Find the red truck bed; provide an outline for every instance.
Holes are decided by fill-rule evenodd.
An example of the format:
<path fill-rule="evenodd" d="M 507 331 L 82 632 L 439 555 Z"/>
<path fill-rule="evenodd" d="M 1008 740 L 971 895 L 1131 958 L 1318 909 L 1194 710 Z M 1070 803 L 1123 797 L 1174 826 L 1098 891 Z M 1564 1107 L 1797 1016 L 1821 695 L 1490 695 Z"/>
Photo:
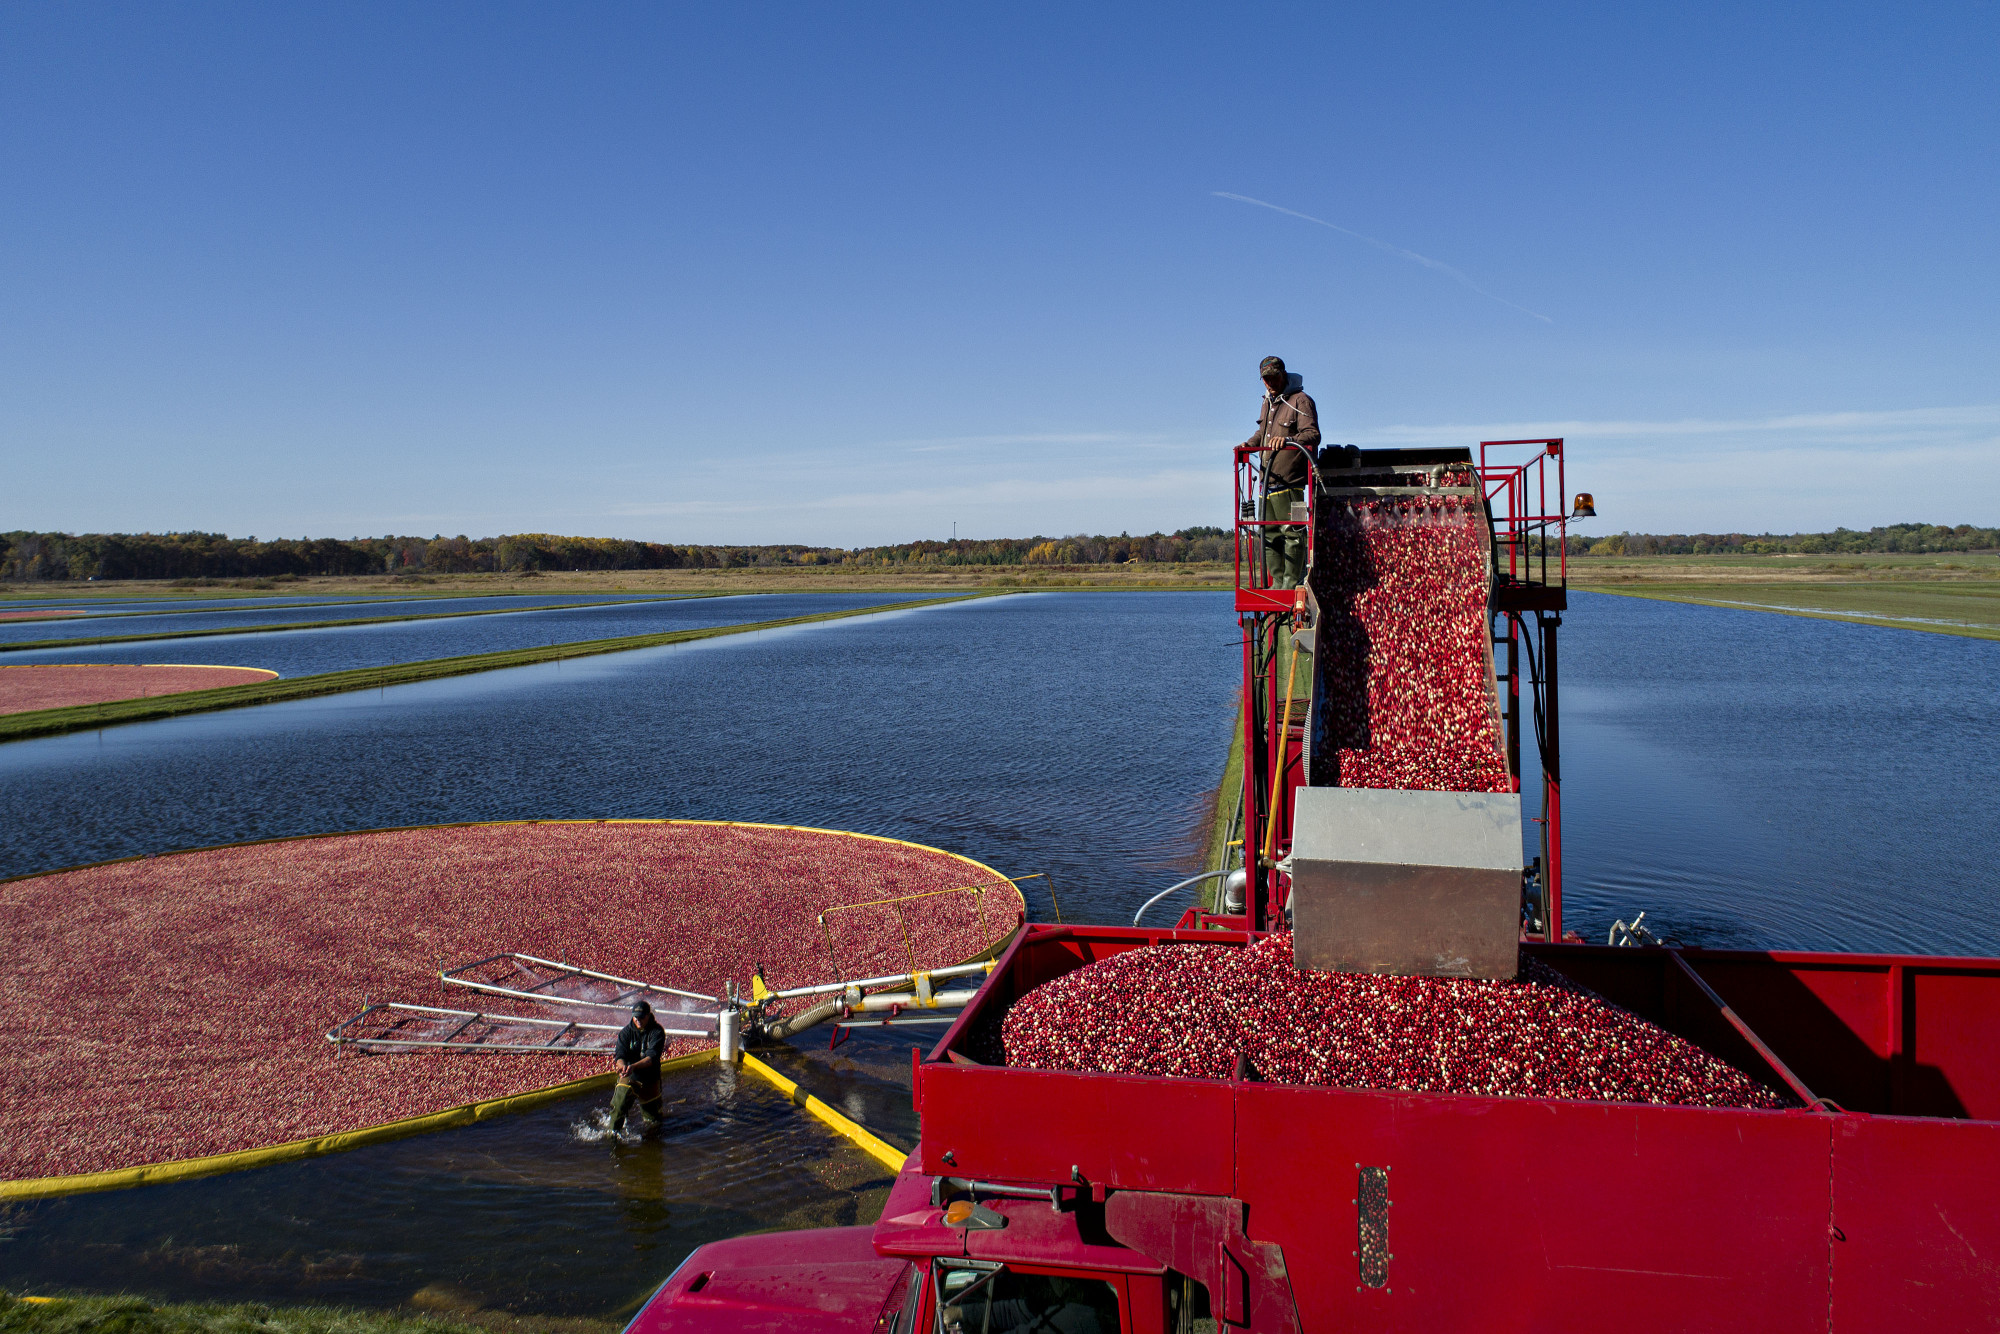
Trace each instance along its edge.
<path fill-rule="evenodd" d="M 1218 1312 L 1266 1329 L 1882 1329 L 1929 1321 L 1938 1329 L 2000 1328 L 2000 1073 L 1990 1056 L 2000 1035 L 2000 960 L 1684 950 L 1683 957 L 1825 1106 L 1771 1111 L 1461 1096 L 1014 1069 L 973 1064 L 971 1035 L 1034 985 L 1115 952 L 1163 942 L 1248 943 L 1244 933 L 1031 926 L 1014 944 L 975 1002 L 915 1073 L 924 1140 L 912 1164 L 928 1175 L 1095 1190 L 1110 1238 L 1208 1286 Z M 1666 950 L 1552 945 L 1526 951 L 1644 1017 L 1761 1077 L 1769 1067 Z"/>
<path fill-rule="evenodd" d="M 1773 1083 L 1781 1064 L 1814 1101 L 1775 1111 L 1456 1095 L 1020 1069 L 978 1063 L 989 1028 L 1028 989 L 1099 958 L 1156 943 L 1249 944 L 1245 932 L 1027 926 L 970 1006 L 913 1074 L 923 1134 L 873 1230 L 763 1234 L 698 1249 L 632 1323 L 631 1334 L 758 1328 L 894 1334 L 963 1329 L 1190 1334 L 1203 1329 L 1431 1331 L 2000 1330 L 2000 1073 L 1986 1057 L 2000 1034 L 2000 960 L 1686 950 L 1632 949 L 1533 944 L 1527 952 L 1657 1024 Z"/>

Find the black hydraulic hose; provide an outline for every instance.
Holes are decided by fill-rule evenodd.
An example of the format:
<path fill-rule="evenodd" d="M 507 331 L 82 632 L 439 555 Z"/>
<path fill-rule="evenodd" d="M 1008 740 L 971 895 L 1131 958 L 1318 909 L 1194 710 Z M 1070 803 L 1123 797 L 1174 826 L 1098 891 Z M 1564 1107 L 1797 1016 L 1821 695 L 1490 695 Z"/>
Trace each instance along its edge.
<path fill-rule="evenodd" d="M 828 1001 L 812 1007 L 792 1016 L 776 1020 L 763 1026 L 763 1032 L 769 1038 L 782 1039 L 827 1021 L 839 1015 L 843 1007 L 841 1001 Z"/>
<path fill-rule="evenodd" d="M 1505 614 L 1518 633 L 1529 667 L 1530 690 L 1537 756 L 1545 779 L 1549 772 L 1546 739 L 1546 725 L 1544 709 L 1544 686 L 1540 658 L 1525 621 L 1519 612 L 1509 612 Z"/>

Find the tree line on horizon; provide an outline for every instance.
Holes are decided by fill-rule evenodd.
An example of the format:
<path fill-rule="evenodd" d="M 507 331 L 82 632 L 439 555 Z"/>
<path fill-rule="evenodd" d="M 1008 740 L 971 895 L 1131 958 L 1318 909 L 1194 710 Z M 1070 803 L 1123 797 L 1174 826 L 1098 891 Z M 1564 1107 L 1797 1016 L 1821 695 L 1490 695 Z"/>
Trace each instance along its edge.
<path fill-rule="evenodd" d="M 1199 526 L 1163 533 L 914 542 L 852 549 L 798 544 L 746 545 L 674 544 L 536 533 L 498 536 L 261 539 L 212 533 L 77 534 L 18 531 L 0 534 L 0 581 L 240 578 L 438 574 L 836 566 L 978 565 L 983 566 L 1206 562 L 1232 559 L 1231 538 L 1225 529 Z"/>
<path fill-rule="evenodd" d="M 750 545 L 666 544 L 537 533 L 498 536 L 260 539 L 211 533 L 77 534 L 19 531 L 0 534 L 0 581 L 16 582 L 103 579 L 179 579 L 441 574 L 842 566 L 1080 566 L 1128 563 L 1206 563 L 1233 559 L 1232 534 L 1224 528 L 1196 526 L 1165 533 L 929 541 L 851 548 L 796 544 Z M 1942 553 L 2000 549 L 2000 529 L 1960 525 L 1895 524 L 1871 529 L 1795 534 L 1618 534 L 1600 538 L 1570 536 L 1565 544 L 1570 555 Z"/>
<path fill-rule="evenodd" d="M 1903 523 L 1860 530 L 1837 528 L 1831 532 L 1786 534 L 1648 534 L 1620 533 L 1601 538 L 1569 537 L 1567 543 L 1570 555 L 1828 554 L 1917 554 L 2000 550 L 2000 528 Z"/>

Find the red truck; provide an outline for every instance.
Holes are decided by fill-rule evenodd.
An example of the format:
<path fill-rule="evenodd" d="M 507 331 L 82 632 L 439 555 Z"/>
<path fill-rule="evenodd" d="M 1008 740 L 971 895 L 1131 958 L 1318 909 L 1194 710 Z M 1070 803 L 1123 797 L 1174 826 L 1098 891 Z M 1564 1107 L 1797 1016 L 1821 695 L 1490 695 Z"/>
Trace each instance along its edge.
<path fill-rule="evenodd" d="M 1564 609 L 1562 441 L 1530 441 L 1530 463 L 1501 465 L 1467 450 L 1322 452 L 1306 518 L 1321 554 L 1360 505 L 1442 515 L 1476 543 L 1457 680 L 1492 717 L 1491 739 L 1460 729 L 1489 778 L 1469 794 L 1342 787 L 1320 780 L 1336 736 L 1325 666 L 1355 640 L 1381 648 L 1394 624 L 1352 625 L 1369 611 L 1330 577 L 1278 589 L 1266 572 L 1265 530 L 1301 520 L 1264 502 L 1255 448 L 1238 452 L 1239 613 L 1244 631 L 1244 779 L 1230 846 L 1245 850 L 1215 914 L 1190 909 L 1174 929 L 1026 925 L 938 1046 L 912 1064 L 921 1135 L 874 1227 L 751 1236 L 698 1248 L 635 1317 L 628 1334 L 768 1330 L 880 1334 L 1522 1330 L 1952 1331 L 2000 1326 L 2000 959 L 1767 952 L 1583 945 L 1561 926 L 1561 822 L 1556 633 Z M 1501 977 L 1531 959 L 1766 1083 L 1795 1105 L 1773 1110 L 1301 1085 L 1047 1070 L 994 1064 L 992 1036 L 1009 1006 L 1048 980 L 1139 946 L 1247 946 L 1290 923 L 1340 970 Z M 1541 855 L 1521 867 L 1521 752 L 1530 716 L 1539 764 Z M 1481 621 L 1476 552 L 1490 548 Z"/>
<path fill-rule="evenodd" d="M 913 1072 L 923 1134 L 875 1227 L 757 1235 L 697 1249 L 633 1321 L 630 1334 L 696 1330 L 957 1331 L 1428 1330 L 1959 1330 L 2000 1328 L 2000 1067 L 1990 1057 L 2000 1025 L 2000 960 L 1533 945 L 1528 953 L 1639 1015 L 1774 1083 L 1807 1088 L 1807 1106 L 1771 1111 L 1472 1096 L 1015 1069 L 978 1063 L 970 1039 L 1031 987 L 1099 958 L 1152 943 L 1249 944 L 1251 932 L 1032 926 L 1018 935 L 973 1003 Z"/>

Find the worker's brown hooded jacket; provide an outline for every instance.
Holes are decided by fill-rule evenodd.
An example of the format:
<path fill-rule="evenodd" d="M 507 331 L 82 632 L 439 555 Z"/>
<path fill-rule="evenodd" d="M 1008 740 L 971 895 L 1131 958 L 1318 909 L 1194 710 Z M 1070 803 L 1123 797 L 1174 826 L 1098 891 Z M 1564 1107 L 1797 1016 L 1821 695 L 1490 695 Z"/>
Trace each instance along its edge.
<path fill-rule="evenodd" d="M 1296 449 L 1278 451 L 1274 448 L 1280 441 L 1289 440 L 1316 452 L 1321 440 L 1316 405 L 1311 397 L 1303 392 L 1301 376 L 1290 374 L 1283 393 L 1267 393 L 1262 404 L 1256 432 L 1244 443 L 1246 447 L 1263 447 L 1265 465 L 1271 478 L 1270 489 L 1296 489 L 1304 486 L 1309 475 L 1307 462 Z"/>

